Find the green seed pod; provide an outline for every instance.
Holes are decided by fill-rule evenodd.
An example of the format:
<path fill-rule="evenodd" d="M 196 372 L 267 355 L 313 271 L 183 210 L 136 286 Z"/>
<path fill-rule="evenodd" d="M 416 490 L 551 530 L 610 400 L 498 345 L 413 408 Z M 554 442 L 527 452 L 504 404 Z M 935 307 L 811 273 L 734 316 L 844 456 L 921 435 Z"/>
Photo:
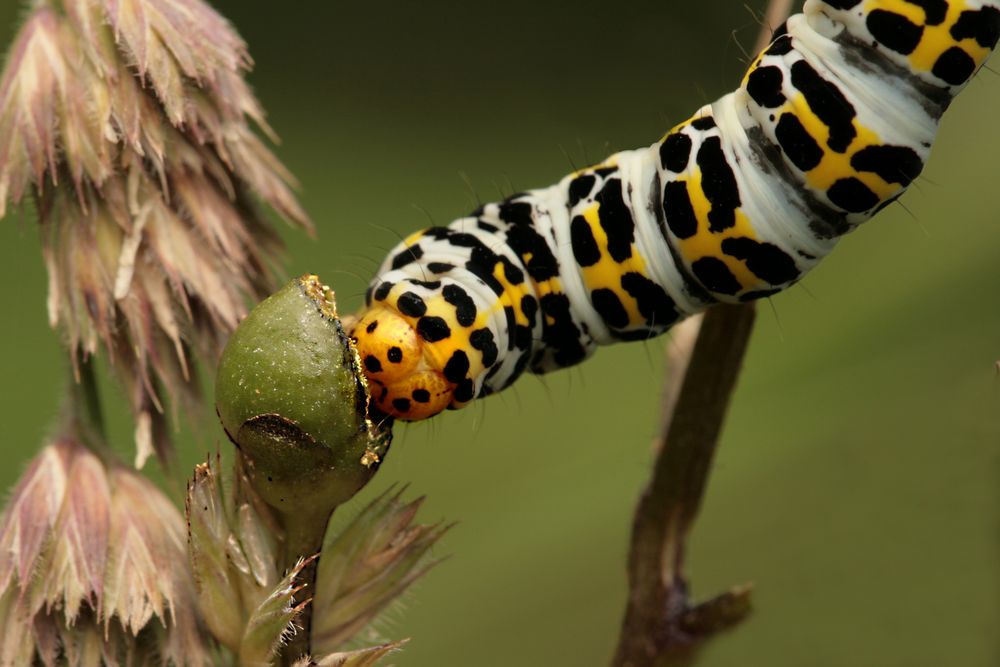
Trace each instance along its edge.
<path fill-rule="evenodd" d="M 216 379 L 216 410 L 228 435 L 241 452 L 249 478 L 257 493 L 284 516 L 321 518 L 355 494 L 373 475 L 390 444 L 391 431 L 378 428 L 367 417 L 368 393 L 358 356 L 337 315 L 333 294 L 316 276 L 308 275 L 295 280 L 257 306 L 236 329 L 223 352 Z"/>

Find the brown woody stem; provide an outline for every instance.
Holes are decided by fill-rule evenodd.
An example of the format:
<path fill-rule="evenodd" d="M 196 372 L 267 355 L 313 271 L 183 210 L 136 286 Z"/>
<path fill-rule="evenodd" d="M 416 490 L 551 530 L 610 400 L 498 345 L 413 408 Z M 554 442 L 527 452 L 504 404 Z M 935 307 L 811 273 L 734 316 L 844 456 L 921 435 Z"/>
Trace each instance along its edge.
<path fill-rule="evenodd" d="M 753 304 L 735 306 L 721 305 L 709 309 L 705 315 L 685 321 L 674 334 L 668 356 L 668 376 L 652 476 L 642 493 L 634 516 L 628 563 L 629 597 L 613 666 L 622 667 L 688 663 L 698 642 L 741 621 L 750 612 L 750 585 L 737 586 L 703 603 L 691 605 L 683 569 L 686 541 L 701 505 L 723 421 L 744 358 L 755 317 Z M 771 0 L 764 16 L 754 53 L 765 48 L 774 29 L 788 18 L 793 0 Z"/>
<path fill-rule="evenodd" d="M 622 631 L 613 664 L 617 667 L 635 667 L 658 664 L 670 657 L 683 658 L 699 640 L 742 619 L 749 610 L 749 586 L 735 589 L 700 605 L 690 606 L 683 566 L 685 543 L 701 503 L 722 424 L 748 342 L 755 315 L 753 306 L 716 306 L 706 313 L 702 322 L 688 320 L 674 337 L 675 357 L 687 361 L 686 371 L 671 363 L 675 384 L 665 392 L 664 427 L 657 442 L 657 455 L 651 479 L 642 494 L 634 517 L 628 565 L 629 595 Z"/>

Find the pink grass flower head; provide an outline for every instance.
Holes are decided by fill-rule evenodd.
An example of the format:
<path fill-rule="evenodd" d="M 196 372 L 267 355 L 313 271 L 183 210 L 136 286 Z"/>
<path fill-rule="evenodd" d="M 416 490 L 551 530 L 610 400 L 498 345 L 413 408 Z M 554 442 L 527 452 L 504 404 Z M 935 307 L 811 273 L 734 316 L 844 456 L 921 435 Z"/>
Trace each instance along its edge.
<path fill-rule="evenodd" d="M 48 310 L 50 322 L 64 332 L 75 365 L 103 348 L 126 390 L 136 421 L 136 464 L 140 467 L 154 451 L 165 458 L 170 447 L 164 415 L 171 404 L 191 410 L 200 404 L 192 359 L 198 357 L 214 362 L 226 338 L 246 312 L 248 301 L 257 301 L 275 288 L 273 267 L 281 245 L 255 202 L 262 201 L 291 223 L 310 229 L 310 222 L 293 194 L 294 180 L 250 124 L 274 139 L 260 106 L 243 77 L 251 64 L 246 46 L 228 22 L 200 0 L 55 0 L 36 4 L 16 38 L 0 80 L 0 216 L 29 196 L 36 204 L 49 283 Z"/>
<path fill-rule="evenodd" d="M 105 464 L 89 449 L 71 437 L 57 437 L 37 455 L 15 489 L 0 524 L 0 665 L 30 664 L 37 659 L 46 664 L 59 664 L 57 658 L 68 660 L 69 664 L 129 663 L 144 656 L 161 656 L 178 665 L 210 665 L 208 645 L 200 624 L 193 583 L 186 567 L 186 531 L 182 515 L 150 481 L 130 468 Z"/>

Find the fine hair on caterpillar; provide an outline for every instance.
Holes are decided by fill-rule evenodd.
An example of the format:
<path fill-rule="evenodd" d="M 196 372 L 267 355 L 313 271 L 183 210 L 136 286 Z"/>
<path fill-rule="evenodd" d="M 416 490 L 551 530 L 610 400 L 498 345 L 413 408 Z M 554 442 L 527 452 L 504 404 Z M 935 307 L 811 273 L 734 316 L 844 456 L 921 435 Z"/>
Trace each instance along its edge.
<path fill-rule="evenodd" d="M 1000 1 L 962 0 L 928 2 L 885 0 L 878 3 L 808 0 L 750 65 L 738 89 L 701 109 L 649 147 L 616 153 L 598 164 L 573 172 L 551 187 L 514 194 L 443 227 L 433 227 L 410 235 L 389 253 L 366 294 L 366 307 L 353 331 L 378 410 L 395 418 L 418 421 L 508 387 L 525 371 L 542 373 L 580 363 L 603 344 L 647 339 L 715 303 L 739 303 L 773 295 L 796 283 L 831 251 L 840 238 L 896 200 L 924 169 L 942 113 L 993 52 L 1000 32 Z"/>

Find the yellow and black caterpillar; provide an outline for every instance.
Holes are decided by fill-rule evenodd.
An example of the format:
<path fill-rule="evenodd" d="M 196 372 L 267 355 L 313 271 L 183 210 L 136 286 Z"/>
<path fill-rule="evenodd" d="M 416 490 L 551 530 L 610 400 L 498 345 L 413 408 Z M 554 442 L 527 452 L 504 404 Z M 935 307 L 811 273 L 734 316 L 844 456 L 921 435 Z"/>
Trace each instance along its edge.
<path fill-rule="evenodd" d="M 580 363 L 601 344 L 656 337 L 684 318 L 718 302 L 743 302 L 771 295 L 795 283 L 833 249 L 838 239 L 900 196 L 924 168 L 940 118 L 954 97 L 989 58 L 1000 36 L 1000 0 L 807 0 L 802 13 L 791 17 L 752 64 L 738 89 L 700 110 L 650 147 L 617 153 L 599 164 L 574 173 L 548 188 L 521 193 L 483 207 L 445 227 L 435 227 L 412 234 L 390 253 L 367 292 L 366 307 L 353 331 L 378 410 L 401 420 L 420 420 L 506 388 L 526 370 L 539 373 Z"/>

